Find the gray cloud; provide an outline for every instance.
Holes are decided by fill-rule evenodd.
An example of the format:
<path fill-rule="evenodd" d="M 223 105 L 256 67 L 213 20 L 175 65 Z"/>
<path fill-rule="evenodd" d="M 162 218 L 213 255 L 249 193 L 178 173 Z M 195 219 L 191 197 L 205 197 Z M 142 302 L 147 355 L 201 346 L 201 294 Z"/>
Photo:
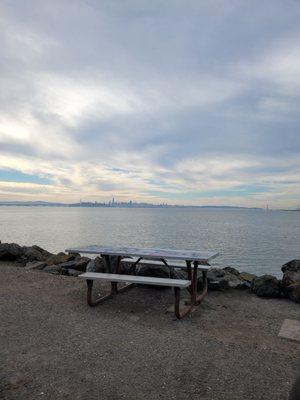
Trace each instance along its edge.
<path fill-rule="evenodd" d="M 1 37 L 0 82 L 0 167 L 6 169 L 14 168 L 24 172 L 45 175 L 57 183 L 57 198 L 77 200 L 78 187 L 83 196 L 102 199 L 111 194 L 159 201 L 160 194 L 174 202 L 203 202 L 208 196 L 201 182 L 205 182 L 210 192 L 216 191 L 216 202 L 260 204 L 266 201 L 293 206 L 298 203 L 300 139 L 299 130 L 300 92 L 300 55 L 299 36 L 300 4 L 295 1 L 212 2 L 182 1 L 59 1 L 43 2 L 31 0 L 25 3 L 21 1 L 2 1 L 0 8 Z M 243 191 L 235 198 L 235 188 L 241 186 L 254 188 Z M 205 161 L 212 169 L 203 173 Z M 41 188 L 41 196 L 49 196 L 47 190 Z M 242 159 L 251 164 L 239 166 Z M 9 198 L 9 188 L 5 187 L 5 196 Z M 224 171 L 219 169 L 219 163 L 224 164 Z"/>

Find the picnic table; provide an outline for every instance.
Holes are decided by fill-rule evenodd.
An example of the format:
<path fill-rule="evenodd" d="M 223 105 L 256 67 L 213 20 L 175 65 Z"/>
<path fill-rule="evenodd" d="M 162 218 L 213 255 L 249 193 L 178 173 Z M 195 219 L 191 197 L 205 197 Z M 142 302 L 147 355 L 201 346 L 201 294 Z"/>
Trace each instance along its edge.
<path fill-rule="evenodd" d="M 210 267 L 209 261 L 216 257 L 219 253 L 207 251 L 181 250 L 170 249 L 148 248 L 105 246 L 89 246 L 87 247 L 70 248 L 65 251 L 69 253 L 92 254 L 101 256 L 105 261 L 108 273 L 90 272 L 84 273 L 78 277 L 86 280 L 87 286 L 87 301 L 89 305 L 93 307 L 117 294 L 126 290 L 137 284 L 168 286 L 173 287 L 175 296 L 174 308 L 176 317 L 179 319 L 191 313 L 194 307 L 200 304 L 207 293 L 207 272 Z M 169 278 L 161 278 L 136 275 L 137 267 L 149 264 L 153 266 L 165 266 L 169 268 Z M 111 283 L 111 290 L 109 294 L 93 300 L 93 296 L 92 292 L 94 280 L 107 281 Z M 182 311 L 180 309 L 180 289 L 187 289 L 190 295 L 186 308 Z M 203 283 L 203 288 L 200 294 L 197 293 L 198 271 L 202 271 Z M 131 274 L 122 274 L 122 263 L 131 264 Z M 178 269 L 184 269 L 187 273 L 187 279 L 178 278 Z M 126 286 L 118 288 L 118 283 L 126 283 Z M 114 257 L 116 261 L 114 269 L 111 261 Z"/>

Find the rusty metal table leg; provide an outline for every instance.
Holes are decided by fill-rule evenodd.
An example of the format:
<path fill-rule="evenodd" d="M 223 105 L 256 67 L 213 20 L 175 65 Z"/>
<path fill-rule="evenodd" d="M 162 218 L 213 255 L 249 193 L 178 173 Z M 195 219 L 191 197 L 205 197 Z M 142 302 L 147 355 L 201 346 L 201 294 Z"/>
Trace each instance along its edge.
<path fill-rule="evenodd" d="M 194 303 L 195 305 L 199 305 L 202 301 L 206 295 L 208 291 L 207 272 L 208 271 L 202 271 L 203 283 L 203 287 L 202 291 L 198 296 L 197 293 L 197 281 L 194 283 L 196 284 L 195 289 L 195 294 Z M 195 262 L 194 265 L 199 265 L 198 262 Z M 203 265 L 210 265 L 207 263 L 205 264 L 200 264 Z"/>
<path fill-rule="evenodd" d="M 197 296 L 197 289 L 198 277 L 197 275 L 199 263 L 195 260 L 193 270 L 190 261 L 186 261 L 187 269 L 188 279 L 191 280 L 191 284 L 188 290 L 190 294 L 190 300 L 186 302 L 188 307 L 183 311 L 180 311 L 180 288 L 174 288 L 175 294 L 175 314 L 178 319 L 180 319 L 192 312 L 194 306 L 198 306 L 206 295 L 208 290 L 207 275 L 207 271 L 202 271 L 203 283 L 203 289 L 201 293 Z M 208 263 L 204 265 L 209 265 Z"/>
<path fill-rule="evenodd" d="M 104 257 L 109 274 L 110 273 L 117 273 L 117 269 L 119 268 L 119 261 L 120 257 L 117 257 L 117 264 L 114 269 L 114 271 L 112 271 L 112 266 L 111 259 L 109 255 L 105 255 Z M 111 282 L 111 292 L 112 294 L 116 294 L 118 291 L 118 286 L 117 282 Z"/>
<path fill-rule="evenodd" d="M 87 280 L 87 302 L 89 306 L 93 307 L 114 296 L 112 289 L 110 293 L 95 300 L 93 300 L 92 292 L 93 286 L 93 280 Z"/>
<path fill-rule="evenodd" d="M 207 273 L 207 271 L 202 271 L 203 283 L 203 288 L 201 294 L 197 296 L 194 304 L 197 305 L 199 305 L 207 294 L 208 290 Z"/>
<path fill-rule="evenodd" d="M 111 290 L 109 294 L 105 295 L 94 300 L 93 299 L 92 291 L 93 287 L 93 280 L 87 280 L 87 302 L 89 306 L 93 307 L 111 298 L 115 295 L 119 293 L 123 292 L 135 286 L 136 285 L 132 283 L 125 286 L 119 289 L 118 290 L 117 292 L 113 291 L 113 289 L 111 286 Z"/>
<path fill-rule="evenodd" d="M 116 281 L 115 286 L 115 293 L 118 293 L 123 292 L 130 288 L 134 287 L 136 285 L 133 283 L 127 284 L 124 286 L 120 288 L 118 288 L 118 284 Z M 119 274 L 121 273 L 121 257 L 117 257 L 116 269 L 116 273 Z M 112 282 L 112 287 L 114 283 L 115 282 Z"/>
<path fill-rule="evenodd" d="M 93 307 L 103 302 L 108 299 L 112 298 L 115 295 L 121 292 L 123 292 L 135 286 L 135 284 L 128 284 L 121 288 L 118 288 L 117 283 L 118 282 L 111 282 L 111 289 L 109 294 L 103 296 L 98 298 L 95 300 L 93 300 L 93 280 L 87 280 L 87 302 L 89 306 Z M 110 273 L 112 272 L 111 262 L 109 256 L 104 256 L 105 258 L 106 263 L 109 274 Z M 120 265 L 121 257 L 117 257 L 117 263 L 115 271 L 116 273 L 120 273 Z"/>
<path fill-rule="evenodd" d="M 111 286 L 111 289 L 109 294 L 103 296 L 98 298 L 95 300 L 93 300 L 93 280 L 88 280 L 86 281 L 87 285 L 87 302 L 89 306 L 93 307 L 112 297 L 116 293 L 115 289 L 112 284 Z M 107 265 L 108 272 L 111 272 L 111 265 L 110 261 L 109 256 L 105 256 L 106 265 Z"/>
<path fill-rule="evenodd" d="M 183 318 L 191 313 L 194 307 L 194 298 L 195 286 L 192 274 L 191 262 L 190 261 L 186 261 L 187 269 L 188 279 L 191 280 L 191 284 L 189 288 L 188 287 L 188 291 L 190 295 L 190 299 L 187 304 L 187 307 L 182 311 L 180 311 L 180 288 L 175 287 L 174 289 L 175 299 L 175 316 L 179 319 Z"/>
<path fill-rule="evenodd" d="M 180 288 L 176 287 L 174 288 L 175 298 L 175 316 L 179 319 L 180 319 L 190 314 L 194 307 L 194 305 L 191 297 L 191 301 L 190 301 L 188 306 L 182 311 L 180 311 Z"/>

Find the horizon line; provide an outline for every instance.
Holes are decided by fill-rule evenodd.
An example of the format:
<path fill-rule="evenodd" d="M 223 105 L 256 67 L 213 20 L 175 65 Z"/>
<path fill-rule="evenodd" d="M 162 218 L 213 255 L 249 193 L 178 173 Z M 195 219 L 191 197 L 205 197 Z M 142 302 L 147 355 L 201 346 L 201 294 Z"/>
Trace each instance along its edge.
<path fill-rule="evenodd" d="M 299 211 L 300 207 L 296 208 L 271 208 L 267 206 L 265 207 L 232 205 L 225 204 L 217 205 L 201 205 L 193 204 L 195 205 L 177 204 L 159 203 L 155 203 L 132 201 L 126 201 L 120 202 L 111 200 L 107 202 L 103 201 L 89 201 L 69 202 L 52 201 L 38 200 L 5 200 L 0 202 L 0 206 L 31 206 L 45 206 L 76 207 L 81 207 L 85 208 L 89 207 L 94 208 L 100 207 L 107 208 L 139 208 L 137 207 L 145 208 L 149 207 L 156 208 L 228 208 L 249 209 L 253 209 L 270 211 L 274 210 L 293 211 Z"/>

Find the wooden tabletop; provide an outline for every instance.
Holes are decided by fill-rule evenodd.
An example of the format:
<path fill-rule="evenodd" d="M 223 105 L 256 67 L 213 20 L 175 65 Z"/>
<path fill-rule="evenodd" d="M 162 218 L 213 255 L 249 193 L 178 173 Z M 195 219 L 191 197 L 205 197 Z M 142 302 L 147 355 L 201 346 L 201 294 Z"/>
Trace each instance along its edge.
<path fill-rule="evenodd" d="M 117 256 L 127 257 L 130 256 L 140 257 L 154 259 L 173 259 L 190 261 L 207 262 L 212 259 L 219 255 L 217 252 L 205 251 L 183 250 L 168 249 L 150 248 L 122 247 L 124 246 L 104 246 L 92 245 L 92 246 L 73 248 L 66 249 L 66 252 L 71 253 L 76 253 L 95 254 Z"/>

